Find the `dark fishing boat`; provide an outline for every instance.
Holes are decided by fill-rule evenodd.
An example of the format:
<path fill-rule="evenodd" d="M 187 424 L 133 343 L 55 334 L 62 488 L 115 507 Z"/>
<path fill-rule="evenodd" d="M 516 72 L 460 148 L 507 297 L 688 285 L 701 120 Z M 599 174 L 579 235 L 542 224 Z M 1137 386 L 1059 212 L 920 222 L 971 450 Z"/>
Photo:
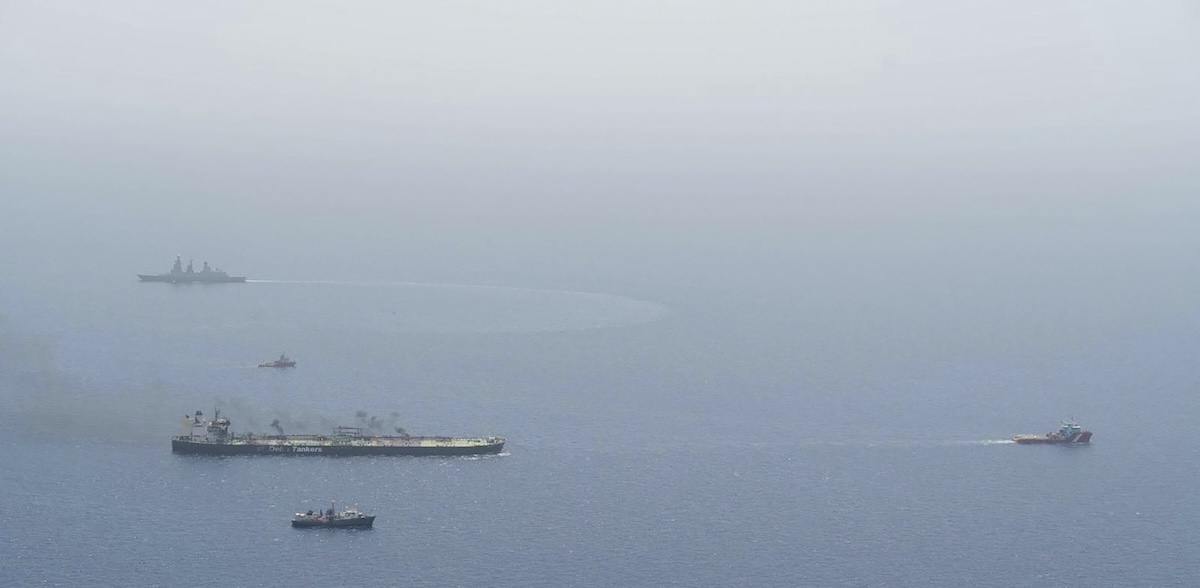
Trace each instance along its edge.
<path fill-rule="evenodd" d="M 336 511 L 336 502 L 331 502 L 331 508 L 324 511 L 316 511 L 310 510 L 303 513 L 295 513 L 292 522 L 292 527 L 309 528 L 317 527 L 332 528 L 350 527 L 367 528 L 372 527 L 375 516 L 363 513 L 352 507 L 342 511 Z"/>

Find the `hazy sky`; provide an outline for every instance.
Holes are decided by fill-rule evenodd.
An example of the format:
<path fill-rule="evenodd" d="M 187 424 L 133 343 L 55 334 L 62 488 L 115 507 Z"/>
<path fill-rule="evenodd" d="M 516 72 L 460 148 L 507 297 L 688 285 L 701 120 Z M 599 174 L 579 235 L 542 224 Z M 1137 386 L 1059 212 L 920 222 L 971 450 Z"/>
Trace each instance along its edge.
<path fill-rule="evenodd" d="M 777 241 L 797 233 L 887 229 L 912 223 L 1049 215 L 1194 213 L 1200 135 L 1200 11 L 1193 2 L 1019 1 L 874 1 L 768 2 L 658 1 L 366 2 L 28 2 L 0 0 L 0 136 L 0 227 L 46 246 L 30 228 L 44 223 L 65 232 L 95 220 L 125 235 L 143 222 L 170 230 L 144 233 L 134 247 L 172 253 L 201 239 L 180 217 L 298 238 L 368 239 L 396 233 L 442 245 L 478 231 L 524 251 L 586 238 L 702 243 L 732 235 L 773 235 Z"/>

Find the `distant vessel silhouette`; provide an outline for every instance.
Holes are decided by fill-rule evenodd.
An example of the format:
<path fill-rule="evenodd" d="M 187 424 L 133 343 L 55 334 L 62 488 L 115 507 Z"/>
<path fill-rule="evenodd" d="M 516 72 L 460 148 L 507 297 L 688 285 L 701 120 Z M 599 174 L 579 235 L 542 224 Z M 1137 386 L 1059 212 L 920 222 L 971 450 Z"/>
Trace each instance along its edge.
<path fill-rule="evenodd" d="M 1089 443 L 1093 432 L 1085 430 L 1078 424 L 1071 420 L 1063 422 L 1059 430 L 1044 435 L 1028 434 L 1021 434 L 1013 437 L 1013 441 L 1019 444 L 1084 444 Z"/>
<path fill-rule="evenodd" d="M 298 364 L 296 361 L 289 358 L 284 354 L 281 353 L 279 358 L 270 362 L 261 363 L 256 367 L 265 368 L 281 368 L 294 367 Z"/>
<path fill-rule="evenodd" d="M 211 268 L 207 262 L 203 262 L 202 270 L 196 272 L 193 267 L 193 263 L 190 259 L 185 270 L 182 266 L 181 257 L 177 255 L 175 262 L 170 272 L 162 274 L 150 275 L 138 274 L 139 280 L 147 282 L 194 283 L 219 283 L 246 282 L 246 276 L 231 276 L 218 268 Z"/>
<path fill-rule="evenodd" d="M 309 528 L 314 527 L 336 528 L 347 527 L 372 527 L 375 516 L 363 513 L 352 507 L 342 511 L 336 511 L 336 502 L 332 502 L 331 507 L 323 512 L 319 510 L 315 511 L 311 510 L 303 513 L 295 513 L 291 523 L 293 527 Z"/>

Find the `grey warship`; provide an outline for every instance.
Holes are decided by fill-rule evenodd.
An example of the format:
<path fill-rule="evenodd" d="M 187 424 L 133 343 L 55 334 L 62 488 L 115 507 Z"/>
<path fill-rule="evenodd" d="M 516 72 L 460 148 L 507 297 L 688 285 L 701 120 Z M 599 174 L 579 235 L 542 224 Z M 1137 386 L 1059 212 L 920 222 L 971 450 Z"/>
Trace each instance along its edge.
<path fill-rule="evenodd" d="M 501 453 L 505 442 L 504 437 L 461 437 L 394 435 L 374 435 L 358 427 L 338 427 L 329 435 L 285 435 L 278 423 L 273 423 L 279 435 L 234 434 L 230 430 L 230 421 L 217 412 L 211 420 L 205 418 L 201 411 L 183 419 L 184 434 L 172 438 L 172 452 L 183 454 L 228 455 L 353 456 L 460 456 Z"/>
<path fill-rule="evenodd" d="M 138 274 L 139 281 L 148 282 L 193 283 L 238 283 L 247 281 L 245 276 L 231 276 L 218 268 L 210 268 L 208 263 L 204 262 L 201 271 L 195 271 L 191 259 L 185 270 L 182 266 L 181 256 L 177 256 L 170 273 L 151 275 Z"/>

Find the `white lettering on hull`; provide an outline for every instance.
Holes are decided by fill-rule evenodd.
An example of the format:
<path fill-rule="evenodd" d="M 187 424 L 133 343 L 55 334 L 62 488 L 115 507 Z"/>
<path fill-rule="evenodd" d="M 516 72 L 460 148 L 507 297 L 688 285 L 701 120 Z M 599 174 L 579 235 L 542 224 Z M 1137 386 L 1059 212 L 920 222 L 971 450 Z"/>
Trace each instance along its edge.
<path fill-rule="evenodd" d="M 290 452 L 295 453 L 323 453 L 323 448 L 317 447 L 291 447 L 269 446 L 269 452 L 282 453 Z"/>

